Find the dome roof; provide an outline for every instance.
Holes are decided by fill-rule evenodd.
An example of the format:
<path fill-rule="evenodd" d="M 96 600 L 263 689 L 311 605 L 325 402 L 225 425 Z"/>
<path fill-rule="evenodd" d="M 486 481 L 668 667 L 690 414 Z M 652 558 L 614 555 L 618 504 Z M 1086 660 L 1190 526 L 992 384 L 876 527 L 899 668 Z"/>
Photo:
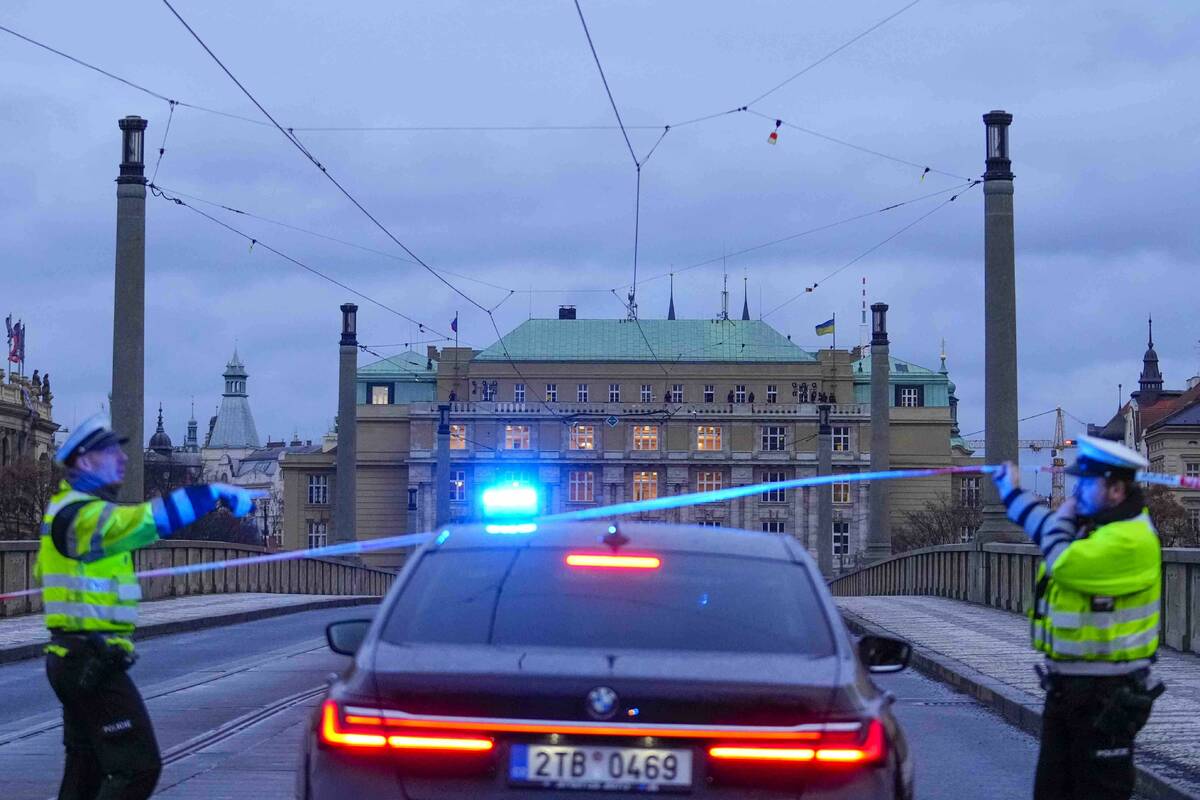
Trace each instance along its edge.
<path fill-rule="evenodd" d="M 156 431 L 149 440 L 149 449 L 162 452 L 170 452 L 173 448 L 173 443 L 169 436 L 165 431 L 163 422 L 162 407 L 160 402 Z"/>

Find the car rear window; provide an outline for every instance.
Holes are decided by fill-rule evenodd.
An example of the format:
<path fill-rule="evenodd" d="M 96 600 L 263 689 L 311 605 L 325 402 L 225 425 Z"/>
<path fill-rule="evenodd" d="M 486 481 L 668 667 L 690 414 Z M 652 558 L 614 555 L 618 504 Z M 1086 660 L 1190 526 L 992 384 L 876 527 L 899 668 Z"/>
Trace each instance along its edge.
<path fill-rule="evenodd" d="M 806 569 L 791 562 L 693 553 L 662 553 L 658 569 L 598 569 L 566 566 L 567 550 L 545 548 L 434 551 L 424 555 L 394 604 L 382 635 L 388 643 L 427 643 L 779 653 L 819 656 L 833 654 L 830 627 Z"/>

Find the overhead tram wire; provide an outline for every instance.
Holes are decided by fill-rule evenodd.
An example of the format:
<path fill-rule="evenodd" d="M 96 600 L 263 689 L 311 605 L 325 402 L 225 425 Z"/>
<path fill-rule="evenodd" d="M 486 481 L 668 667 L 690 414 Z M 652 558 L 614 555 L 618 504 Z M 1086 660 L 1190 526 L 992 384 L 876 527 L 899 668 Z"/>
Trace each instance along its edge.
<path fill-rule="evenodd" d="M 259 246 L 319 277 L 411 323 L 418 325 L 420 330 L 437 334 L 447 341 L 451 338 L 435 328 L 401 312 L 394 308 L 283 252 L 212 215 L 187 203 L 181 199 L 168 194 L 161 188 L 152 183 L 148 185 L 152 195 L 186 208 L 250 242 L 252 247 Z"/>
<path fill-rule="evenodd" d="M 827 275 L 795 295 L 763 314 L 761 318 L 764 319 L 785 307 L 806 294 L 810 294 L 824 282 L 832 278 L 931 216 L 957 199 L 963 191 L 969 190 L 983 181 L 973 181 L 969 186 L 908 223 L 837 268 Z"/>
<path fill-rule="evenodd" d="M 908 205 L 945 194 L 969 188 L 972 182 L 968 180 L 962 184 L 946 188 L 894 203 L 871 211 L 865 212 L 824 224 L 782 237 L 761 243 L 685 266 L 672 269 L 641 280 L 643 285 L 678 273 L 721 262 L 729 258 L 735 257 L 800 238 L 883 213 Z M 613 289 L 612 292 L 629 285 L 624 284 Z"/>
<path fill-rule="evenodd" d="M 487 315 L 497 336 L 500 345 L 514 371 L 525 380 L 504 342 L 494 315 L 494 308 L 487 308 L 448 280 L 440 273 L 421 259 L 397 237 L 329 172 L 327 168 L 300 142 L 297 137 L 282 126 L 224 64 L 204 41 L 171 4 L 169 0 L 162 0 L 163 3 L 210 57 L 283 136 L 295 147 L 356 207 L 378 228 L 417 263 L 455 293 Z M 543 399 L 542 404 L 552 416 L 561 419 L 560 415 Z"/>
<path fill-rule="evenodd" d="M 342 126 L 291 126 L 288 131 L 335 132 L 448 132 L 503 131 L 520 132 L 553 131 L 595 131 L 618 130 L 620 126 L 583 124 L 577 125 L 548 125 L 483 124 L 479 125 L 418 125 Z M 269 122 L 214 108 L 169 97 L 4 26 L 0 25 L 0 30 L 40 48 L 164 102 L 263 127 L 272 127 Z M 679 128 L 750 110 L 744 105 L 735 108 L 664 125 L 644 124 L 625 126 L 627 130 L 651 130 Z M 790 127 L 819 138 L 903 164 L 920 167 L 914 162 L 895 157 L 790 123 L 783 122 Z M 929 168 L 930 172 L 958 177 L 944 170 Z"/>
<path fill-rule="evenodd" d="M 836 55 L 884 25 L 920 3 L 922 0 L 913 0 L 908 4 L 879 21 L 806 66 L 791 76 L 755 98 L 745 105 L 749 106 L 754 105 Z"/>

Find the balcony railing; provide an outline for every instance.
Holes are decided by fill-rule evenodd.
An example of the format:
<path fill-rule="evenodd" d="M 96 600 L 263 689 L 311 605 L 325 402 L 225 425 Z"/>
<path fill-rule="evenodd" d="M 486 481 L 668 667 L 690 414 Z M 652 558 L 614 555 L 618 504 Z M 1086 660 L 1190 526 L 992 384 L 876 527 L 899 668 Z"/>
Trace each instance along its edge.
<path fill-rule="evenodd" d="M 819 403 L 603 403 L 556 402 L 456 401 L 448 403 L 451 414 L 497 415 L 539 417 L 582 417 L 602 420 L 609 416 L 655 418 L 669 415 L 673 418 L 686 419 L 691 416 L 768 417 L 817 419 Z M 869 417 L 870 409 L 869 404 L 832 404 L 831 411 L 832 418 Z M 412 403 L 411 415 L 437 415 L 439 403 Z"/>

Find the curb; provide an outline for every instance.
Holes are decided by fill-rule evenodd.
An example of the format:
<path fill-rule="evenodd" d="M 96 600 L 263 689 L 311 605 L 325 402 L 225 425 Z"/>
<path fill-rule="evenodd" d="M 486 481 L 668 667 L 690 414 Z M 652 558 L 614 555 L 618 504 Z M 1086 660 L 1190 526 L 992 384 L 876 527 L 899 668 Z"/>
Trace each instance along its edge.
<path fill-rule="evenodd" d="M 1040 704 L 1029 700 L 1029 696 L 948 656 L 913 645 L 910 664 L 919 671 L 971 697 L 998 714 L 1010 724 L 1035 737 L 1040 737 L 1042 716 Z M 1196 800 L 1197 796 L 1142 763 L 1136 763 L 1137 780 L 1135 792 L 1152 800 Z M 841 613 L 848 627 L 856 634 L 868 634 L 904 638 L 897 633 L 877 625 L 854 613 L 841 609 Z M 1158 758 L 1143 751 L 1138 754 L 1138 761 Z"/>
<path fill-rule="evenodd" d="M 320 609 L 376 604 L 382 601 L 380 597 L 355 596 L 351 597 L 334 597 L 290 605 L 272 606 L 228 613 L 155 623 L 136 628 L 136 641 L 177 633 L 194 631 Z M 24 660 L 41 656 L 47 641 L 41 641 L 7 648 L 0 648 L 0 664 Z"/>

